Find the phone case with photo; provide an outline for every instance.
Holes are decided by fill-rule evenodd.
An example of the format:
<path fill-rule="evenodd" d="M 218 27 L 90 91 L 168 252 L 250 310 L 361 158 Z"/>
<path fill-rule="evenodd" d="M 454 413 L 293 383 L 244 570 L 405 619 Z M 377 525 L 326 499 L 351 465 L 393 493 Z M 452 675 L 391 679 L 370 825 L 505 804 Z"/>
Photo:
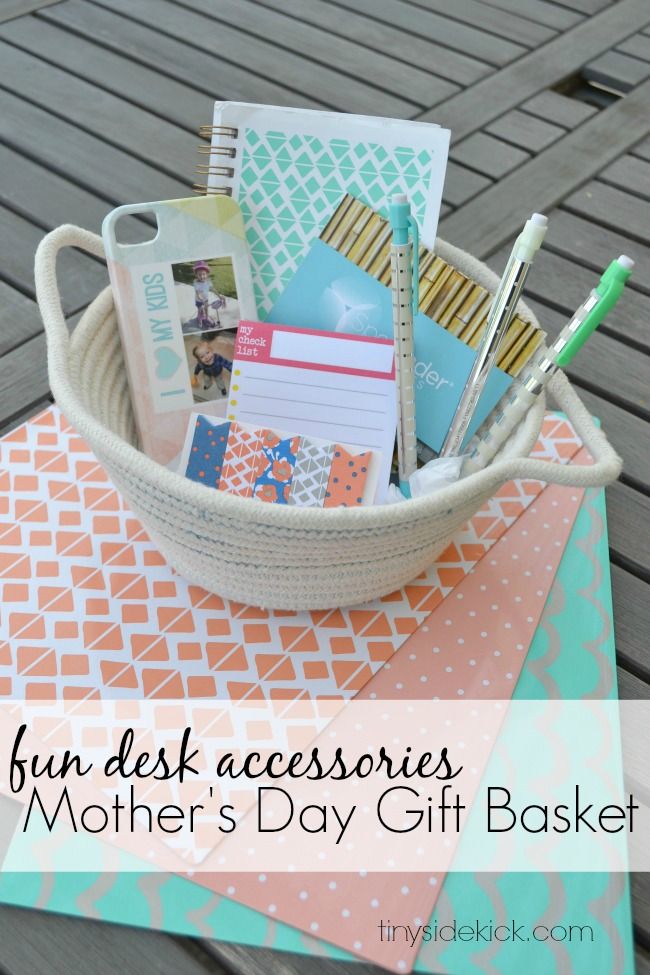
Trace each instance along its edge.
<path fill-rule="evenodd" d="M 143 451 L 155 460 L 169 465 L 183 445 L 188 417 L 199 403 L 202 412 L 216 416 L 225 415 L 235 335 L 239 320 L 257 316 L 242 215 L 238 203 L 223 195 L 127 205 L 116 208 L 104 219 L 102 231 L 136 423 Z M 117 223 L 123 216 L 153 214 L 158 228 L 152 240 L 134 244 L 120 243 L 116 236 Z"/>

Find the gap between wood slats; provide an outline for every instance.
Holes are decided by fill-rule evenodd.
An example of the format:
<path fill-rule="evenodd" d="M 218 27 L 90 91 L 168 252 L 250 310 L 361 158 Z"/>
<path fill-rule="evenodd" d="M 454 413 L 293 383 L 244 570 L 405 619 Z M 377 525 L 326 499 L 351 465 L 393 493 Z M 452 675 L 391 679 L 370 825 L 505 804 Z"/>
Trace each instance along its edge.
<path fill-rule="evenodd" d="M 526 48 L 509 40 L 494 36 L 474 27 L 447 17 L 400 0 L 333 0 L 337 6 L 359 13 L 364 13 L 389 25 L 412 32 L 418 36 L 424 36 L 449 49 L 477 61 L 500 67 L 524 53 Z M 187 4 L 186 0 L 173 0 Z"/>
<path fill-rule="evenodd" d="M 592 180 L 563 200 L 562 208 L 586 219 L 593 223 L 617 232 L 624 228 L 625 236 L 646 246 L 650 235 L 650 203 L 619 188 L 606 185 L 598 180 Z M 629 249 L 634 250 L 633 242 Z"/>
<path fill-rule="evenodd" d="M 643 200 L 650 201 L 650 163 L 631 154 L 627 154 L 617 160 L 598 175 L 598 180 L 623 190 L 634 195 Z"/>
<path fill-rule="evenodd" d="M 647 583 L 616 565 L 612 565 L 611 570 L 614 611 L 614 625 L 616 638 L 617 656 L 629 672 L 647 683 L 650 683 L 650 656 L 648 652 L 647 634 L 650 630 L 650 593 Z M 650 687 L 646 695 L 650 697 Z"/>
<path fill-rule="evenodd" d="M 646 583 L 650 583 L 650 553 L 646 543 L 647 527 L 650 522 L 650 498 L 617 481 L 607 489 L 608 528 L 610 539 L 610 555 L 613 562 L 622 568 L 641 579 Z"/>
<path fill-rule="evenodd" d="M 153 972 L 163 975 L 219 975 L 220 970 L 211 958 L 200 960 L 186 951 L 183 943 L 164 933 L 121 925 L 16 907 L 2 906 L 0 912 L 1 963 L 11 975 L 91 975 L 116 975 L 148 975 Z"/>
<path fill-rule="evenodd" d="M 514 13 L 535 23 L 547 25 L 557 31 L 569 29 L 584 20 L 584 15 L 579 12 L 562 7 L 553 2 L 546 2 L 546 0 L 489 0 L 489 5 L 510 15 Z M 503 20 L 508 23 L 507 15 Z"/>
<path fill-rule="evenodd" d="M 38 58 L 41 62 L 119 98 L 122 106 L 132 105 L 154 116 L 158 127 L 174 125 L 190 148 L 189 140 L 196 131 L 196 116 L 211 113 L 212 99 L 207 94 L 194 91 L 182 84 L 133 61 L 112 52 L 98 44 L 60 27 L 41 17 L 15 21 L 0 28 L 0 37 L 14 47 Z M 145 149 L 149 146 L 151 152 L 156 152 L 155 145 L 148 142 L 151 137 L 144 126 L 139 138 Z"/>
<path fill-rule="evenodd" d="M 435 79 L 417 66 L 394 60 L 384 53 L 374 52 L 358 43 L 321 30 L 292 16 L 292 5 L 285 5 L 283 10 L 272 9 L 268 6 L 244 0 L 214 0 L 200 9 L 206 21 L 205 30 L 218 30 L 224 23 L 247 35 L 274 43 L 280 59 L 285 51 L 292 53 L 298 52 L 311 63 L 319 65 L 356 81 L 362 80 L 371 87 L 378 89 L 377 100 L 381 97 L 388 105 L 391 98 L 399 97 L 414 111 L 423 104 L 427 88 L 435 84 Z M 195 12 L 197 5 L 179 0 L 164 0 L 164 4 Z M 342 86 L 348 85 L 347 79 L 341 78 Z M 443 87 L 448 90 L 446 82 Z"/>
<path fill-rule="evenodd" d="M 335 37 L 353 41 L 369 51 L 372 57 L 388 58 L 403 62 L 411 68 L 417 68 L 428 76 L 434 88 L 439 88 L 444 92 L 441 97 L 448 97 L 460 90 L 459 78 L 445 74 L 445 62 L 451 67 L 451 59 L 443 57 L 447 50 L 420 34 L 416 36 L 402 31 L 394 24 L 390 26 L 353 8 L 344 8 L 322 0 L 293 0 L 289 6 L 285 0 L 255 0 L 256 4 L 273 11 L 290 15 L 292 19 L 320 30 Z M 486 73 L 479 69 L 477 73 L 473 72 L 473 79 Z M 343 8 L 346 14 L 341 14 Z"/>
<path fill-rule="evenodd" d="M 352 60 L 348 70 L 340 70 L 336 64 L 322 62 L 305 57 L 300 48 L 293 50 L 254 33 L 209 16 L 208 7 L 204 6 L 199 14 L 195 6 L 185 7 L 162 0 L 96 0 L 96 4 L 125 13 L 131 18 L 147 25 L 155 23 L 158 31 L 173 37 L 182 37 L 185 43 L 204 50 L 207 37 L 215 37 L 224 48 L 224 56 L 233 60 L 236 56 L 240 64 L 290 87 L 303 91 L 340 109 L 362 113 L 406 117 L 413 114 L 417 107 L 417 98 L 406 99 L 368 83 L 354 72 Z"/>
<path fill-rule="evenodd" d="M 650 22 L 650 13 L 647 0 L 620 0 L 613 5 L 519 59 L 507 67 L 475 84 L 442 104 L 433 107 L 419 116 L 419 120 L 436 122 L 452 129 L 452 137 L 456 142 L 484 126 L 531 96 L 567 76 Z"/>
<path fill-rule="evenodd" d="M 405 5 L 412 6 L 414 19 L 424 11 L 442 15 L 445 19 L 468 25 L 485 33 L 531 48 L 550 39 L 556 35 L 557 31 L 552 25 L 521 16 L 518 9 L 506 16 L 492 5 L 476 0 L 454 0 L 453 4 L 445 0 L 406 0 Z M 382 7 L 386 9 L 386 16 L 396 6 L 386 8 L 386 2 L 375 3 L 377 15 L 381 17 Z"/>
<path fill-rule="evenodd" d="M 84 191 L 97 195 L 113 205 L 139 200 L 145 195 L 151 199 L 172 199 L 187 195 L 189 185 L 171 177 L 76 125 L 52 114 L 32 103 L 0 89 L 0 137 L 6 146 L 29 162 L 46 167 L 48 173 L 58 176 Z M 31 194 L 33 208 L 38 206 L 41 184 L 34 184 Z M 15 184 L 15 171 L 7 185 Z M 39 138 L 34 140 L 33 132 L 38 132 Z M 66 222 L 74 218 L 69 214 Z"/>
<path fill-rule="evenodd" d="M 24 411 L 4 422 L 0 417 L 0 437 L 14 430 L 21 424 L 38 415 L 52 405 L 52 397 L 49 395 L 40 400 L 36 401 Z"/>
<path fill-rule="evenodd" d="M 650 80 L 626 97 L 586 121 L 578 128 L 520 167 L 513 173 L 474 198 L 471 202 L 442 220 L 439 229 L 440 235 L 483 259 L 514 237 L 529 214 L 534 210 L 544 211 L 549 209 L 615 159 L 650 131 L 650 114 L 647 109 L 650 92 Z"/>
<path fill-rule="evenodd" d="M 13 19 L 30 14 L 42 8 L 61 2 L 61 0 L 2 0 L 2 5 L 0 8 L 0 23 L 6 22 Z"/>
<path fill-rule="evenodd" d="M 309 97 L 300 91 L 286 87 L 256 73 L 254 64 L 240 64 L 227 60 L 228 44 L 224 42 L 222 51 L 214 44 L 207 50 L 188 44 L 182 35 L 171 37 L 157 30 L 147 22 L 141 23 L 122 15 L 115 0 L 108 8 L 86 2 L 81 5 L 70 4 L 69 0 L 55 8 L 39 13 L 40 18 L 50 20 L 88 37 L 96 43 L 184 84 L 189 88 L 207 94 L 211 99 L 228 98 L 235 100 L 258 102 L 272 102 L 293 107 L 318 108 L 330 107 L 325 101 Z M 98 19 L 93 28 L 93 15 Z"/>
<path fill-rule="evenodd" d="M 173 178 L 185 173 L 191 178 L 196 160 L 195 147 L 187 132 L 151 113 L 137 107 L 101 88 L 52 65 L 29 53 L 2 40 L 3 31 L 19 21 L 0 29 L 0 57 L 5 73 L 12 73 L 12 86 L 21 92 L 21 97 L 92 134 L 101 134 L 102 139 L 117 148 L 122 148 L 143 162 L 152 164 Z M 38 142 L 38 131 L 32 135 Z"/>

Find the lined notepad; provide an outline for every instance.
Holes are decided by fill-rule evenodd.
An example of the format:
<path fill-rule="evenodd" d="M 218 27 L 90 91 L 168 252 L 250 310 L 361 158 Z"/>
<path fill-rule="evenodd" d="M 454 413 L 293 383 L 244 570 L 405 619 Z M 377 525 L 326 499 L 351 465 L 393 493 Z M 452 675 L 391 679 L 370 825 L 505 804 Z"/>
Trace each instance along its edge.
<path fill-rule="evenodd" d="M 278 426 L 295 433 L 348 444 L 356 448 L 372 450 L 381 455 L 375 502 L 382 502 L 389 480 L 396 428 L 396 398 L 394 372 L 393 341 L 385 339 L 362 337 L 255 322 L 241 322 L 236 342 L 230 398 L 228 404 L 228 418 L 247 424 Z"/>

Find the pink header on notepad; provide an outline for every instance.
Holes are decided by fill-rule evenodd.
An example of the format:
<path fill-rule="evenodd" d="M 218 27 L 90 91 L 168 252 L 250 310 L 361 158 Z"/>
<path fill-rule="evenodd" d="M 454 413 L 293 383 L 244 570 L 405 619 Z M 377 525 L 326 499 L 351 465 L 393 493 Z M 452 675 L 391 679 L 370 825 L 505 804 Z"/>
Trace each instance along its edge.
<path fill-rule="evenodd" d="M 352 335 L 334 332 L 249 321 L 240 321 L 235 347 L 235 358 L 242 360 L 390 380 L 395 377 L 394 354 L 394 343 L 390 339 Z"/>

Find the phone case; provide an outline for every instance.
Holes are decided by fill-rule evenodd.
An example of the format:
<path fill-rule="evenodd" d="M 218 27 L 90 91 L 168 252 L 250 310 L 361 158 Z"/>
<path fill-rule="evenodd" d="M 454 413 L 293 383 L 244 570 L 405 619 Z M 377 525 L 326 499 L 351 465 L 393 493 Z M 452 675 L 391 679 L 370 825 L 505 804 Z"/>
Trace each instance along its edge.
<path fill-rule="evenodd" d="M 236 330 L 240 319 L 255 319 L 257 315 L 243 221 L 239 205 L 227 196 L 213 196 L 127 205 L 116 208 L 104 220 L 102 230 L 136 422 L 143 451 L 162 464 L 172 465 L 183 445 L 189 414 L 198 408 L 208 415 L 225 416 Z M 129 214 L 155 214 L 159 230 L 152 240 L 135 244 L 118 243 L 115 232 L 118 219 Z"/>

